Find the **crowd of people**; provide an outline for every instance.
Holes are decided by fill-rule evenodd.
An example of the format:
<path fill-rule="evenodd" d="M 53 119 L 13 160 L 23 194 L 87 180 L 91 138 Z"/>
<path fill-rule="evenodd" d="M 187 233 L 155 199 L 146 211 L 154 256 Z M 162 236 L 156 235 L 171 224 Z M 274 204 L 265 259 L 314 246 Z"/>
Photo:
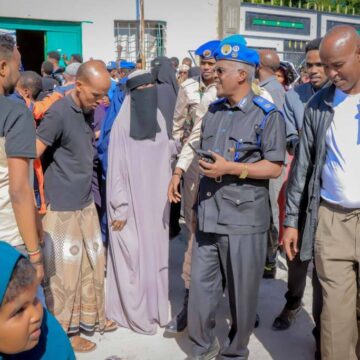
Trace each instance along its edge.
<path fill-rule="evenodd" d="M 285 305 L 280 314 L 274 314 L 273 330 L 287 330 L 301 311 L 308 269 L 312 262 L 314 336 L 316 341 L 315 359 L 334 360 L 359 360 L 357 304 L 359 275 L 360 195 L 357 179 L 360 174 L 360 36 L 351 26 L 335 26 L 324 37 L 310 41 L 305 48 L 305 60 L 299 76 L 292 64 L 281 61 L 276 51 L 251 49 L 242 36 L 237 34 L 204 43 L 195 50 L 198 66 L 190 58 L 178 59 L 161 56 L 151 60 L 150 71 L 142 68 L 143 62 L 89 60 L 84 62 L 80 55 L 64 56 L 65 68 L 60 67 L 61 55 L 52 50 L 41 66 L 41 75 L 31 69 L 22 70 L 20 52 L 11 35 L 0 36 L 0 359 L 75 359 L 74 352 L 92 352 L 98 345 L 82 335 L 115 331 L 120 326 L 141 334 L 154 335 L 161 326 L 166 332 L 179 333 L 187 328 L 191 347 L 190 360 L 249 359 L 248 343 L 254 328 L 258 326 L 257 302 L 261 278 L 276 278 L 277 257 L 281 248 L 287 256 L 288 279 Z M 185 222 L 185 233 L 188 243 L 183 262 L 184 305 L 173 319 L 169 319 L 169 241 L 180 232 L 179 218 L 182 212 Z M 221 346 L 215 334 L 217 306 L 225 291 L 229 302 L 230 320 L 228 337 Z"/>

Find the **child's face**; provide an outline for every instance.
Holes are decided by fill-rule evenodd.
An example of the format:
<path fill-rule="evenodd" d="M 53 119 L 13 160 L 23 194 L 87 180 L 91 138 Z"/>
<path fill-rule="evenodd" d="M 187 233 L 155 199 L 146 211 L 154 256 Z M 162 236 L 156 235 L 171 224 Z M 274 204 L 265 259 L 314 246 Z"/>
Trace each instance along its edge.
<path fill-rule="evenodd" d="M 24 290 L 14 299 L 12 301 L 0 306 L 0 353 L 13 354 L 29 350 L 36 346 L 38 344 L 41 332 L 40 328 L 42 323 L 43 313 L 42 305 L 36 297 L 36 293 L 38 284 L 35 281 L 33 284 Z"/>

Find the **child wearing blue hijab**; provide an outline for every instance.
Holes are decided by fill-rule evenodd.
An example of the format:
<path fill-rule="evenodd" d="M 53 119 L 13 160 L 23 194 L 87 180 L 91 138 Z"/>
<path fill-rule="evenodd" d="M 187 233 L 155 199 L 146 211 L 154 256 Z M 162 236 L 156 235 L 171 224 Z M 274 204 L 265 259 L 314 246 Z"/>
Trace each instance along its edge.
<path fill-rule="evenodd" d="M 75 360 L 75 356 L 67 336 L 55 318 L 46 310 L 42 306 L 36 295 L 38 284 L 35 270 L 29 260 L 14 248 L 5 242 L 0 241 L 0 360 Z"/>

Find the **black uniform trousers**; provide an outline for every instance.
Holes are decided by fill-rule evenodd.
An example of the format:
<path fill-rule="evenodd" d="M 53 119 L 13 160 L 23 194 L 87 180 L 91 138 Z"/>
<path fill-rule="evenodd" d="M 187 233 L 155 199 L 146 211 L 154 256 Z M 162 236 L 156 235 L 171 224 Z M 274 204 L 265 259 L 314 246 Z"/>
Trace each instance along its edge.
<path fill-rule="evenodd" d="M 223 285 L 225 279 L 228 289 L 232 324 L 227 339 L 221 353 L 221 359 L 247 359 L 249 352 L 247 348 L 250 336 L 253 330 L 255 321 L 259 288 L 262 277 L 267 248 L 267 232 L 245 235 L 220 235 L 197 231 L 193 247 L 190 292 L 188 310 L 188 330 L 190 339 L 193 344 L 193 356 L 203 354 L 209 349 L 215 338 L 215 315 L 217 307 L 223 293 Z"/>

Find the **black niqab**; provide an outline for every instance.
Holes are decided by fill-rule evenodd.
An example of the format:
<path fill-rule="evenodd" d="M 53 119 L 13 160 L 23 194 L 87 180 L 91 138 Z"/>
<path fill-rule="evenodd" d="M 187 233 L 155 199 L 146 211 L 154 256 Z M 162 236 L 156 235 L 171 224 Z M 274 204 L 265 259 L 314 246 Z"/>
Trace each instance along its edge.
<path fill-rule="evenodd" d="M 136 140 L 144 140 L 148 139 L 155 140 L 157 133 L 161 131 L 161 129 L 158 123 L 157 118 L 158 96 L 156 86 L 149 87 L 142 89 L 137 89 L 137 87 L 143 85 L 151 83 L 153 81 L 150 74 L 144 74 L 135 77 L 127 81 L 127 87 L 130 91 L 131 102 L 130 115 L 130 137 Z"/>

